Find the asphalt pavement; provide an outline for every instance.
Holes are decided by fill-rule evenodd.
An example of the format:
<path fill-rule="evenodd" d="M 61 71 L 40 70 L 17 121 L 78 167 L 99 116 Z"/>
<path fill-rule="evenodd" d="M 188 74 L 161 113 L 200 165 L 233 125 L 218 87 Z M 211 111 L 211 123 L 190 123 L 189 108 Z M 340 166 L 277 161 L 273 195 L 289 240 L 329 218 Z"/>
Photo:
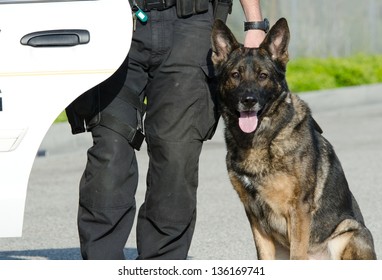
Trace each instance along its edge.
<path fill-rule="evenodd" d="M 41 146 L 30 176 L 28 188 L 24 221 L 23 234 L 22 238 L 0 238 L 0 260 L 21 259 L 50 259 L 59 260 L 80 259 L 79 244 L 76 221 L 78 198 L 78 184 L 86 162 L 86 151 L 91 145 L 91 138 L 89 134 L 71 135 L 69 125 L 65 123 L 52 125 Z M 382 84 L 307 93 L 300 96 L 310 104 L 314 117 L 324 131 L 324 136 L 332 143 L 343 166 L 351 189 L 361 207 L 366 224 L 373 234 L 377 255 L 382 258 L 382 173 Z M 213 139 L 205 143 L 200 160 L 200 170 L 198 196 L 198 218 L 189 258 L 200 260 L 256 259 L 256 253 L 249 225 L 242 206 L 237 195 L 229 183 L 225 166 L 225 145 L 223 137 L 223 126 L 221 122 Z M 145 176 L 148 164 L 145 146 L 137 153 L 140 169 L 140 180 L 136 197 L 138 206 L 142 203 L 145 190 Z M 136 258 L 135 225 L 126 246 L 125 252 L 127 259 Z"/>

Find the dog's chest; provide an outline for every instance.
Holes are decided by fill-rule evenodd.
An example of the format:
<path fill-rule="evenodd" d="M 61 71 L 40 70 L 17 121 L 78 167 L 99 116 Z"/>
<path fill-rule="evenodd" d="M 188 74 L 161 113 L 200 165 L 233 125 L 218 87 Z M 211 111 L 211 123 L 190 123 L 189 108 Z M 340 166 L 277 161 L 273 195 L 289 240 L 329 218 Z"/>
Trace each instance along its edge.
<path fill-rule="evenodd" d="M 271 175 L 265 176 L 262 178 L 255 178 L 245 175 L 240 175 L 236 174 L 237 178 L 236 184 L 235 188 L 241 198 L 245 206 L 264 230 L 268 234 L 272 236 L 282 244 L 285 246 L 289 246 L 288 235 L 288 225 L 290 209 L 293 207 L 295 200 L 295 180 L 282 172 Z"/>

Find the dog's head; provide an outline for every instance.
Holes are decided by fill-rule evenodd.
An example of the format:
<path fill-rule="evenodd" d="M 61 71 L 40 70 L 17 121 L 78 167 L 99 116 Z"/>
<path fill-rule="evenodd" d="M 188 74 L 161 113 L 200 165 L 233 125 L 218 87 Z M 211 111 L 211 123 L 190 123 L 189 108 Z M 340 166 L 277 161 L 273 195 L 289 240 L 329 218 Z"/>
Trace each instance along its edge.
<path fill-rule="evenodd" d="M 246 133 L 254 132 L 262 118 L 273 101 L 274 101 L 284 92 L 288 92 L 288 88 L 285 78 L 286 66 L 289 58 L 288 54 L 289 32 L 287 21 L 282 17 L 270 30 L 264 40 L 258 48 L 245 48 L 239 44 L 230 30 L 222 21 L 218 20 L 215 22 L 212 33 L 212 58 L 219 80 L 219 90 L 222 114 L 228 114 L 232 118 L 237 118 L 240 129 Z"/>

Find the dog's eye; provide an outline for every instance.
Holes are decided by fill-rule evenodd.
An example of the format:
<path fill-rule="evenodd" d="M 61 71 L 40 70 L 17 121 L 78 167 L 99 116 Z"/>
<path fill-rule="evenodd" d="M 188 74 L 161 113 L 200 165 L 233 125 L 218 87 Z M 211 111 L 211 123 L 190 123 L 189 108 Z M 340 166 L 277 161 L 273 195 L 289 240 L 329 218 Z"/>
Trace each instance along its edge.
<path fill-rule="evenodd" d="M 231 77 L 235 79 L 240 79 L 240 73 L 236 71 L 231 73 Z"/>
<path fill-rule="evenodd" d="M 264 80 L 268 78 L 268 74 L 263 72 L 264 73 L 260 73 L 259 76 L 259 80 Z"/>

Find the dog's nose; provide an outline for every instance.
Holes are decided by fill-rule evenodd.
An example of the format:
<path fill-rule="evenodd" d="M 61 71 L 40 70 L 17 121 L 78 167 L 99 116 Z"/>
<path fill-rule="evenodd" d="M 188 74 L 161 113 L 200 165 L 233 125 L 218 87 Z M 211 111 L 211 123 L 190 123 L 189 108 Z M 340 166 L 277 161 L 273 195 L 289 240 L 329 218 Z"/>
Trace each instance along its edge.
<path fill-rule="evenodd" d="M 255 97 L 251 96 L 245 96 L 244 98 L 243 96 L 241 103 L 242 101 L 242 104 L 246 106 L 248 108 L 252 107 L 257 103 L 257 99 Z"/>

